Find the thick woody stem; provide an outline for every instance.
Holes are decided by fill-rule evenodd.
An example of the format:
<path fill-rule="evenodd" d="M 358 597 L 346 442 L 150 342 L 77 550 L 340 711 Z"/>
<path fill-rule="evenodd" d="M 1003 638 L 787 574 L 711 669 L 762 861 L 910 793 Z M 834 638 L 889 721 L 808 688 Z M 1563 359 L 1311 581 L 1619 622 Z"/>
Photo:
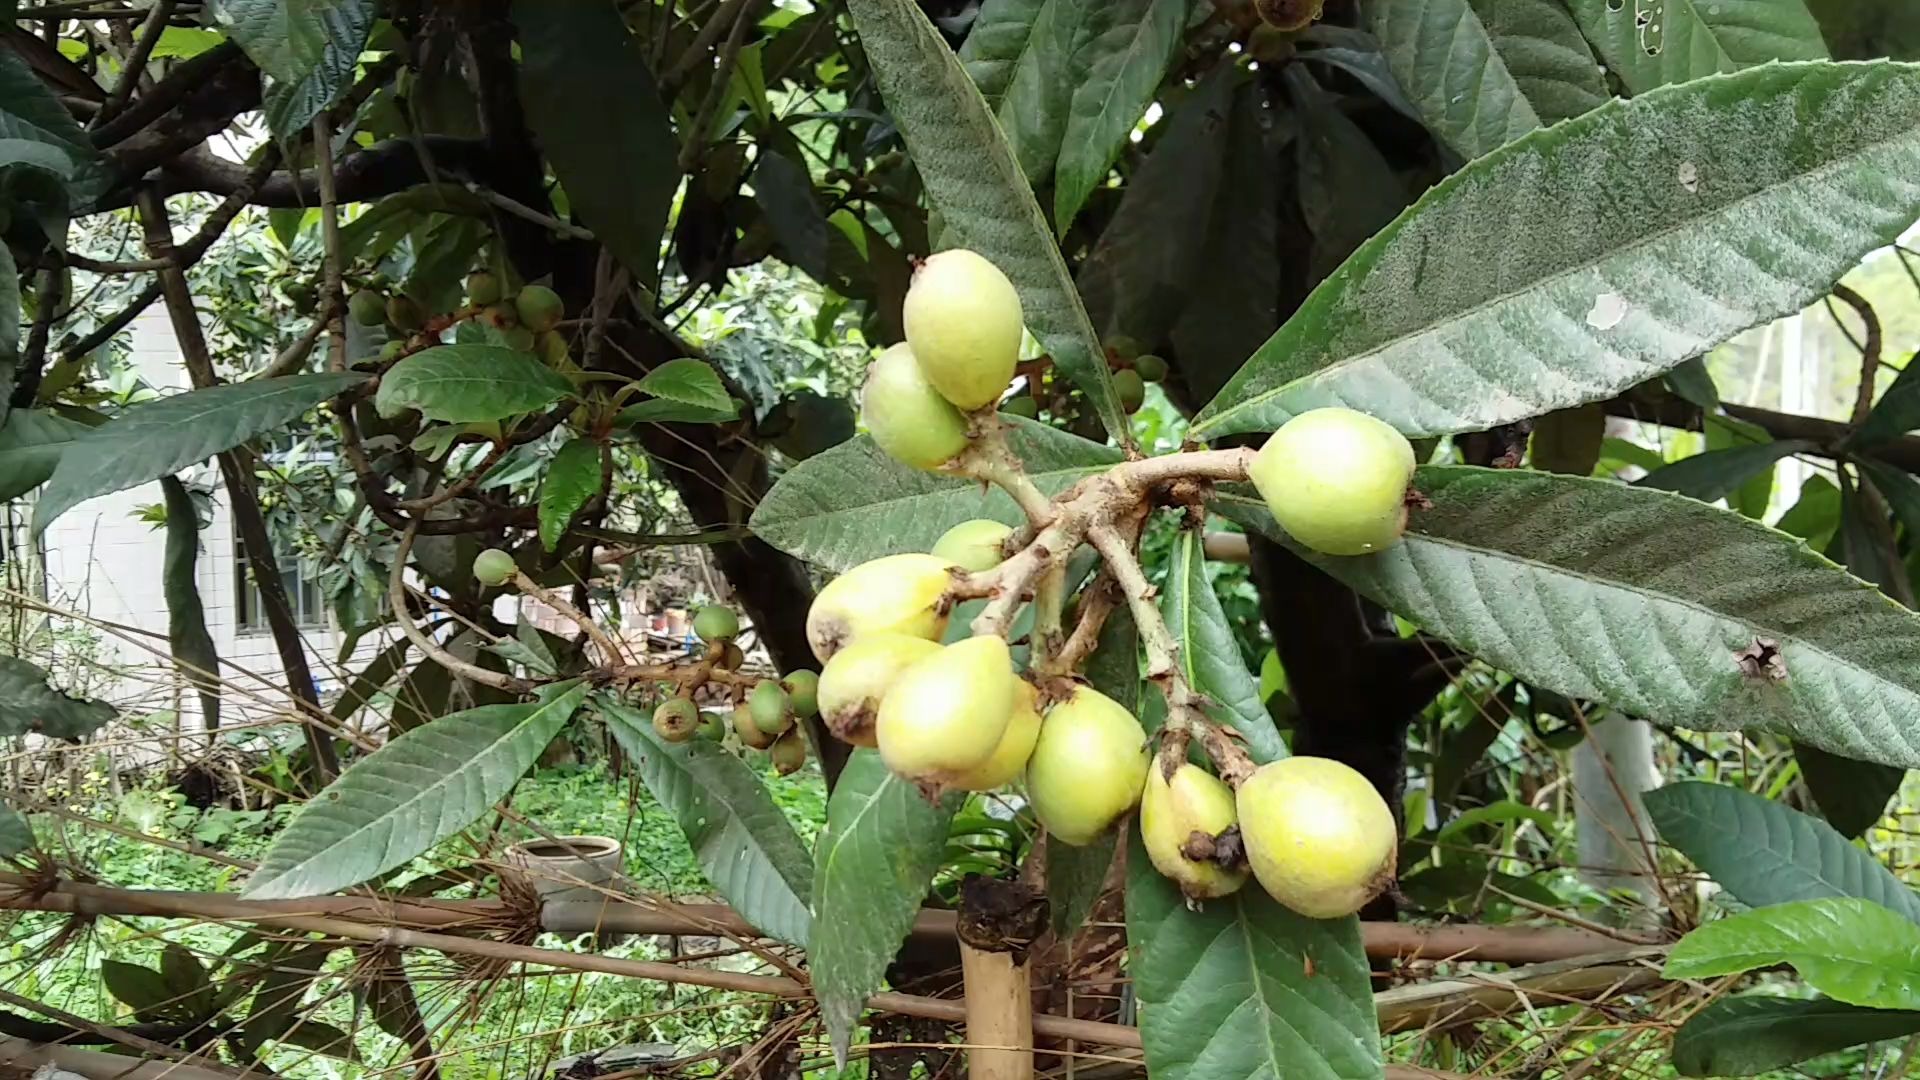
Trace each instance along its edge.
<path fill-rule="evenodd" d="M 1007 442 L 1005 425 L 994 410 L 984 410 L 970 415 L 971 436 L 966 450 L 943 468 L 946 472 L 999 486 L 1028 517 L 1031 529 L 1040 529 L 1052 521 L 1054 505 L 1028 476 L 1020 460 Z"/>
<path fill-rule="evenodd" d="M 556 591 L 547 589 L 516 568 L 513 578 L 514 585 L 524 595 L 532 597 L 546 604 L 557 613 L 581 628 L 602 654 L 602 664 L 610 665 L 619 664 L 624 656 L 619 644 L 592 618 L 572 605 Z"/>

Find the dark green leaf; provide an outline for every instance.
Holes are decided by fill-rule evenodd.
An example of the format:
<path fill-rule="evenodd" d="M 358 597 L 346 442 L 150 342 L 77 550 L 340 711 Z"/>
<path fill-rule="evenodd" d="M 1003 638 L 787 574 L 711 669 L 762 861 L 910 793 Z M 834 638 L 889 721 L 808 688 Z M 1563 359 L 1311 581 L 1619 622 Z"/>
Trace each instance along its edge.
<path fill-rule="evenodd" d="M 14 499 L 34 489 L 51 477 L 67 444 L 93 429 L 64 418 L 55 413 L 39 410 L 12 410 L 0 428 L 0 501 Z"/>
<path fill-rule="evenodd" d="M 1376 1015 L 1357 919 L 1310 920 L 1283 908 L 1254 883 L 1190 911 L 1176 886 L 1154 870 L 1136 835 L 1129 850 L 1126 907 L 1130 962 L 1149 1074 L 1169 1080 L 1364 1080 L 1384 1075 Z"/>
<path fill-rule="evenodd" d="M 1697 928 L 1673 945 L 1663 971 L 1669 979 L 1697 979 L 1736 974 L 1780 964 L 1792 966 L 1809 986 L 1841 1002 L 1872 1008 L 1920 1009 L 1920 926 L 1873 902 L 1855 898 L 1830 898 L 1778 904 L 1733 915 Z"/>
<path fill-rule="evenodd" d="M 737 408 L 712 366 L 700 360 L 683 358 L 667 362 L 647 373 L 639 382 L 637 388 L 644 393 L 689 407 L 718 413 L 732 411 Z"/>
<path fill-rule="evenodd" d="M 15 50 L 0 50 L 0 177 L 16 168 L 33 170 L 54 179 L 66 193 L 68 208 L 83 209 L 104 189 L 107 177 L 94 146 L 70 114 Z M 9 320 L 17 315 L 17 308 L 6 311 Z"/>
<path fill-rule="evenodd" d="M 832 278 L 828 268 L 829 225 L 814 191 L 812 178 L 803 165 L 780 151 L 764 150 L 754 173 L 753 182 L 755 197 L 780 245 L 785 260 L 803 270 L 819 282 L 830 283 Z"/>
<path fill-rule="evenodd" d="M 1750 1076 L 1789 1066 L 1820 1055 L 1871 1042 L 1895 1039 L 1920 1031 L 1920 1012 L 1866 1009 L 1830 1000 L 1802 1000 L 1756 994 L 1713 1001 L 1688 1017 L 1674 1037 L 1672 1056 L 1675 1069 L 1683 1076 Z"/>
<path fill-rule="evenodd" d="M 1084 676 L 1094 688 L 1137 715 L 1141 712 L 1141 695 L 1140 654 L 1138 630 L 1129 611 L 1123 606 L 1112 613 L 1103 627 L 1095 648 L 1084 669 Z"/>
<path fill-rule="evenodd" d="M 943 221 L 945 246 L 971 248 L 1004 271 L 1018 289 L 1026 322 L 1057 368 L 1085 392 L 1109 432 L 1125 443 L 1130 429 L 1111 384 L 1103 350 L 1075 291 L 1064 260 L 1022 172 L 979 92 L 937 30 L 911 0 L 850 0 L 848 5 L 877 85 L 910 151 L 932 205 Z"/>
<path fill-rule="evenodd" d="M 1845 837 L 1858 837 L 1885 816 L 1889 802 L 1898 792 L 1906 774 L 1906 769 L 1839 756 L 1807 745 L 1795 744 L 1794 750 L 1802 778 L 1825 819 Z"/>
<path fill-rule="evenodd" d="M 1221 192 L 1221 177 L 1227 157 L 1228 118 L 1237 76 L 1224 64 L 1208 75 L 1156 126 L 1165 128 L 1142 163 L 1132 172 L 1112 221 L 1104 228 L 1078 274 L 1077 285 L 1095 326 L 1106 335 L 1125 334 L 1150 345 L 1164 340 L 1191 296 L 1216 203 L 1224 194 L 1230 203 L 1218 212 L 1229 214 L 1240 209 L 1236 191 Z M 1277 320 L 1259 329 L 1256 343 L 1270 334 Z M 968 41 L 972 42 L 983 32 L 978 22 Z"/>
<path fill-rule="evenodd" d="M 945 530 L 966 519 L 989 518 L 1015 525 L 1025 520 L 1011 500 L 994 487 L 908 468 L 883 455 L 868 437 L 863 436 L 806 460 L 786 472 L 760 503 L 749 522 L 756 535 L 788 553 L 832 569 L 843 570 L 880 555 L 929 550 Z M 1040 490 L 1053 494 L 1121 459 L 1116 451 L 1032 421 L 1018 421 L 1009 438 Z"/>
<path fill-rule="evenodd" d="M 1108 830 L 1086 845 L 1078 846 L 1049 841 L 1046 848 L 1047 880 L 1051 924 L 1055 934 L 1065 938 L 1077 931 L 1092 911 L 1113 861 L 1116 848 L 1116 832 Z"/>
<path fill-rule="evenodd" d="M 730 399 L 726 408 L 717 409 L 688 404 L 664 398 L 659 398 L 638 403 L 623 409 L 616 419 L 617 425 L 632 426 L 643 423 L 720 423 L 738 419 L 739 405 Z"/>
<path fill-rule="evenodd" d="M 1416 512 L 1405 542 L 1376 556 L 1314 559 L 1325 570 L 1433 633 L 1534 685 L 1575 698 L 1603 701 L 1628 714 L 1660 717 L 1662 723 L 1705 730 L 1763 730 L 1788 734 L 1832 752 L 1909 767 L 1920 766 L 1920 618 L 1806 549 L 1800 542 L 1743 517 L 1674 495 L 1613 482 L 1532 472 L 1440 466 L 1422 468 L 1414 484 L 1435 506 Z M 1228 491 L 1215 499 L 1215 510 L 1278 539 L 1285 539 L 1255 497 Z M 1769 675 L 1771 651 L 1778 648 L 1786 679 Z"/>
<path fill-rule="evenodd" d="M 646 287 L 658 282 L 661 239 L 675 190 L 679 186 L 678 144 L 640 44 L 631 37 L 615 5 L 607 0 L 554 4 L 543 0 L 516 0 L 512 8 L 521 47 L 520 98 L 534 131 L 576 214 Z"/>
<path fill-rule="evenodd" d="M 1343 404 L 1373 413 L 1411 436 L 1477 430 L 1610 396 L 1819 296 L 1864 253 L 1888 242 L 1920 215 L 1920 190 L 1886 185 L 1883 177 L 1920 167 L 1920 70 L 1886 63 L 1855 66 L 1816 63 L 1771 66 L 1654 91 L 1526 136 L 1474 162 L 1433 189 L 1329 278 L 1196 418 L 1190 433 L 1197 438 L 1274 429 L 1299 411 Z M 1844 192 L 1851 212 L 1838 216 L 1817 192 Z"/>
<path fill-rule="evenodd" d="M 360 672 L 355 675 L 328 710 L 335 721 L 343 723 L 372 701 L 402 667 L 411 643 L 401 635 L 374 656 Z"/>
<path fill-rule="evenodd" d="M 1316 279 L 1326 274 L 1405 209 L 1410 200 L 1406 189 L 1383 154 L 1364 131 L 1342 111 L 1338 98 L 1322 90 L 1304 65 L 1288 65 L 1283 74 L 1295 104 L 1300 130 L 1296 153 L 1300 209 L 1316 239 L 1312 272 Z"/>
<path fill-rule="evenodd" d="M 812 921 L 808 906 L 812 887 L 810 858 L 805 846 L 752 769 L 719 745 L 701 738 L 676 745 L 657 738 L 649 717 L 605 697 L 599 700 L 610 727 L 657 801 L 675 816 L 698 862 L 717 891 L 752 925 L 778 939 L 805 946 Z"/>
<path fill-rule="evenodd" d="M 4 244 L 0 244 L 0 391 L 4 391 L 7 400 L 0 400 L 0 424 L 4 424 L 11 414 L 10 399 L 14 387 L 18 361 L 19 317 L 22 311 L 18 274 L 11 251 Z M 0 114 L 0 121 L 4 121 L 4 114 Z"/>
<path fill-rule="evenodd" d="M 191 1016 L 206 1016 L 211 1014 L 214 998 L 214 989 L 208 973 L 192 952 L 178 943 L 170 942 L 163 945 L 160 962 L 161 975 L 176 1007 Z"/>
<path fill-rule="evenodd" d="M 1589 40 L 1631 93 L 1642 93 L 1665 84 L 1676 83 L 1775 60 L 1819 60 L 1828 56 L 1820 30 L 1801 0 L 1666 0 L 1658 6 L 1640 3 L 1575 3 L 1570 6 Z"/>
<path fill-rule="evenodd" d="M 324 895 L 364 881 L 404 864 L 480 817 L 515 785 L 580 704 L 589 688 L 575 681 L 546 688 L 539 703 L 485 706 L 440 718 L 401 735 L 354 765 L 308 803 L 274 840 L 243 892 L 248 898 L 271 899 Z"/>
<path fill-rule="evenodd" d="M 10 806 L 0 802 L 0 859 L 11 859 L 35 848 L 35 839 L 31 826 L 24 816 Z"/>
<path fill-rule="evenodd" d="M 1469 810 L 1448 821 L 1436 834 L 1436 840 L 1442 842 L 1450 840 L 1477 826 L 1515 822 L 1530 822 L 1550 830 L 1557 820 L 1552 814 L 1511 800 L 1501 801 Z"/>
<path fill-rule="evenodd" d="M 1100 186 L 1155 94 L 1180 44 L 1188 17 L 1189 0 L 1055 0 L 1056 5 L 1078 7 L 1085 13 L 1075 32 L 1074 46 L 1066 62 L 1066 81 L 1059 86 L 1070 95 L 1054 176 L 1054 226 L 1063 235 L 1093 190 Z"/>
<path fill-rule="evenodd" d="M 1719 409 L 1721 399 L 1717 387 L 1703 357 L 1695 357 L 1676 366 L 1667 373 L 1665 380 L 1669 388 L 1681 398 L 1712 414 Z"/>
<path fill-rule="evenodd" d="M 177 472 L 265 433 L 277 432 L 324 401 L 364 380 L 364 376 L 345 374 L 313 374 L 228 384 L 171 396 L 132 407 L 116 419 L 76 437 L 62 451 L 59 462 L 35 506 L 33 531 L 37 536 L 62 513 L 89 498 L 130 488 Z"/>
<path fill-rule="evenodd" d="M 1294 126 L 1277 101 L 1269 105 L 1258 81 L 1239 86 L 1231 105 L 1224 170 L 1196 272 L 1191 276 L 1189 299 L 1171 332 L 1182 379 L 1196 400 L 1214 395 L 1280 324 L 1281 267 L 1287 261 L 1281 250 L 1282 234 L 1278 208 L 1283 203 L 1282 152 Z"/>
<path fill-rule="evenodd" d="M 875 750 L 855 749 L 830 795 L 826 825 L 816 843 L 813 909 L 830 916 L 813 920 L 808 949 L 813 985 L 837 1060 L 843 1061 L 867 997 L 883 987 L 887 968 L 914 921 L 944 854 L 948 824 L 962 800 L 951 794 L 936 805 L 929 802 L 912 783 L 890 773 Z"/>
<path fill-rule="evenodd" d="M 376 16 L 374 0 L 267 0 L 225 0 L 215 11 L 224 16 L 242 8 L 254 9 L 241 16 L 248 28 L 259 26 L 259 32 L 244 32 L 239 22 L 230 28 L 236 42 L 269 75 L 261 104 L 271 133 L 283 140 L 297 137 L 321 110 L 330 106 L 351 81 L 360 55 L 365 47 Z"/>
<path fill-rule="evenodd" d="M 241 1028 L 240 1040 L 243 1045 L 256 1052 L 266 1043 L 284 1037 L 293 1024 L 315 975 L 322 967 L 335 946 L 327 943 L 308 943 L 273 953 L 271 966 L 261 978 L 253 996 L 249 1013 Z"/>
<path fill-rule="evenodd" d="M 161 973 L 152 969 L 129 963 L 103 958 L 100 967 L 101 979 L 109 994 L 116 1000 L 130 1007 L 138 1019 L 147 1020 L 164 1015 L 184 1015 Z"/>
<path fill-rule="evenodd" d="M 539 491 L 538 512 L 539 535 L 544 549 L 553 552 L 575 514 L 602 491 L 601 447 L 590 439 L 573 439 L 562 446 L 551 461 Z"/>
<path fill-rule="evenodd" d="M 1595 404 L 1547 414 L 1536 421 L 1530 440 L 1530 463 L 1538 470 L 1578 476 L 1591 475 L 1601 455 L 1607 420 L 1604 410 Z"/>
<path fill-rule="evenodd" d="M 1206 696 L 1210 718 L 1240 733 L 1252 758 L 1262 764 L 1288 756 L 1287 748 L 1264 704 L 1257 679 L 1247 669 L 1237 641 L 1210 580 L 1200 530 L 1185 530 L 1175 539 L 1169 557 L 1160 608 L 1179 648 L 1177 661 L 1188 684 Z"/>
<path fill-rule="evenodd" d="M 166 527 L 167 533 L 163 564 L 163 588 L 169 615 L 169 640 L 172 659 L 182 678 L 199 691 L 203 719 L 209 731 L 219 726 L 221 708 L 219 658 L 207 626 L 196 574 L 200 527 L 196 507 L 190 494 L 177 478 L 170 476 L 160 478 L 167 509 Z"/>
<path fill-rule="evenodd" d="M 1594 57 L 1566 9 L 1554 0 L 1377 0 L 1362 8 L 1400 85 L 1437 136 L 1464 159 L 1475 159 L 1542 125 L 1582 113 L 1603 103 L 1609 97 Z"/>
<path fill-rule="evenodd" d="M 18 657 L 0 656 L 0 737 L 36 733 L 63 739 L 78 739 L 93 732 L 114 718 L 115 710 L 107 703 L 74 698 L 50 687 L 43 669 Z"/>
<path fill-rule="evenodd" d="M 1687 781 L 1645 793 L 1644 804 L 1663 841 L 1678 849 L 1744 905 L 1755 908 L 1806 899 L 1852 897 L 1875 901 L 1920 924 L 1920 897 L 1865 851 L 1852 844 L 1826 823 L 1767 799 L 1724 785 Z"/>
<path fill-rule="evenodd" d="M 1802 538 L 1813 551 L 1825 551 L 1838 528 L 1842 499 L 1840 489 L 1824 476 L 1815 473 L 1802 484 L 1799 500 L 1778 520 L 1775 527 L 1781 531 Z M 1920 509 L 1920 499 L 1916 499 L 1916 507 Z"/>
<path fill-rule="evenodd" d="M 1910 359 L 1881 396 L 1864 422 L 1844 442 L 1850 448 L 1869 448 L 1899 437 L 1920 426 L 1920 363 L 1915 363 Z"/>
<path fill-rule="evenodd" d="M 574 386 L 567 378 L 524 353 L 493 345 L 442 345 L 426 349 L 402 360 L 384 375 L 374 401 L 381 416 L 394 417 L 412 408 L 428 419 L 456 423 L 492 421 L 541 409 L 573 394 Z"/>
<path fill-rule="evenodd" d="M 1637 481 L 1638 486 L 1659 490 L 1673 491 L 1707 503 L 1730 497 L 1735 490 L 1785 457 L 1812 449 L 1815 444 L 1809 440 L 1781 440 L 1708 451 L 1675 462 L 1651 473 Z"/>

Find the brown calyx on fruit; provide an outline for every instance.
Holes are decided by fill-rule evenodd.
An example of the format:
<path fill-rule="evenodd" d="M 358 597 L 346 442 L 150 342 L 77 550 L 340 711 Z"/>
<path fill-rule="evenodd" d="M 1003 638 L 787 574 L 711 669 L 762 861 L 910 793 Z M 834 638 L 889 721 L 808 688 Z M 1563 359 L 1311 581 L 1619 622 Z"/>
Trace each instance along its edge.
<path fill-rule="evenodd" d="M 1302 29 L 1321 17 L 1324 0 L 1254 0 L 1254 8 L 1264 22 L 1281 30 L 1293 31 Z"/>

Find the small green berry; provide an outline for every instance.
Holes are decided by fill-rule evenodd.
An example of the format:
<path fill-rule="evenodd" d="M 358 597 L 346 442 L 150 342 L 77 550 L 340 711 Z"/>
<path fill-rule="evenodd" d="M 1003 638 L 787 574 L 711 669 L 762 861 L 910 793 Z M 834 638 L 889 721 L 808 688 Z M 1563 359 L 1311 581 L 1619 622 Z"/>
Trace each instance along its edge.
<path fill-rule="evenodd" d="M 558 324 L 564 314 L 564 302 L 553 289 L 542 285 L 530 285 L 523 288 L 514 300 L 519 321 L 522 325 L 535 332 L 551 330 Z"/>
<path fill-rule="evenodd" d="M 702 723 L 699 711 L 693 702 L 687 698 L 675 697 L 662 702 L 653 713 L 653 724 L 657 734 L 668 742 L 683 742 L 693 737 Z"/>
<path fill-rule="evenodd" d="M 752 749 L 766 750 L 776 739 L 778 735 L 763 731 L 755 721 L 752 712 L 747 704 L 743 703 L 733 707 L 730 718 L 731 725 L 742 744 Z"/>
<path fill-rule="evenodd" d="M 472 571 L 475 578 L 484 585 L 495 587 L 504 585 L 513 579 L 517 571 L 517 567 L 511 554 L 498 548 L 489 548 L 478 554 L 472 565 Z"/>
<path fill-rule="evenodd" d="M 802 768 L 806 761 L 806 745 L 805 738 L 796 726 L 779 737 L 769 749 L 769 757 L 778 775 L 788 776 Z"/>
<path fill-rule="evenodd" d="M 781 685 L 788 695 L 792 710 L 797 717 L 810 718 L 818 714 L 818 697 L 819 673 L 808 669 L 801 669 L 788 673 L 781 681 Z"/>
<path fill-rule="evenodd" d="M 1113 384 L 1123 411 L 1130 414 L 1135 412 L 1144 405 L 1145 387 L 1141 374 L 1132 369 L 1123 369 L 1112 373 Z"/>
<path fill-rule="evenodd" d="M 479 270 L 472 273 L 467 277 L 466 286 L 469 303 L 476 306 L 492 305 L 498 302 L 502 295 L 501 283 L 497 275 L 489 271 Z"/>
<path fill-rule="evenodd" d="M 370 289 L 362 289 L 354 291 L 348 302 L 349 313 L 355 322 L 363 326 L 378 326 L 386 323 L 386 301 L 381 295 Z"/>
<path fill-rule="evenodd" d="M 740 622 L 736 613 L 730 608 L 719 605 L 705 605 L 696 612 L 692 621 L 693 632 L 702 640 L 709 642 L 722 639 L 733 639 L 740 631 Z"/>
<path fill-rule="evenodd" d="M 390 362 L 399 359 L 406 349 L 406 342 L 402 340 L 395 340 L 385 343 L 379 355 L 382 362 Z"/>
<path fill-rule="evenodd" d="M 724 647 L 722 657 L 715 665 L 723 670 L 732 671 L 738 671 L 745 663 L 744 651 L 733 641 L 727 641 Z"/>
<path fill-rule="evenodd" d="M 793 724 L 793 714 L 790 708 L 790 699 L 779 683 L 772 680 L 761 680 L 751 691 L 748 698 L 748 706 L 754 723 L 765 733 L 778 735 Z"/>
<path fill-rule="evenodd" d="M 506 347 L 518 352 L 532 352 L 537 342 L 534 333 L 525 326 L 514 326 L 506 329 L 503 333 L 503 339 Z"/>
<path fill-rule="evenodd" d="M 1163 358 L 1152 354 L 1143 354 L 1134 359 L 1133 368 L 1145 382 L 1154 383 L 1163 381 L 1168 373 L 1168 364 Z"/>
<path fill-rule="evenodd" d="M 420 330 L 426 323 L 427 314 L 418 302 L 404 295 L 394 295 L 387 300 L 385 308 L 385 319 L 389 324 L 398 329 L 409 333 Z"/>
<path fill-rule="evenodd" d="M 726 718 L 720 713 L 708 711 L 701 713 L 701 718 L 697 733 L 698 737 L 715 742 L 720 742 L 724 741 L 727 729 Z"/>

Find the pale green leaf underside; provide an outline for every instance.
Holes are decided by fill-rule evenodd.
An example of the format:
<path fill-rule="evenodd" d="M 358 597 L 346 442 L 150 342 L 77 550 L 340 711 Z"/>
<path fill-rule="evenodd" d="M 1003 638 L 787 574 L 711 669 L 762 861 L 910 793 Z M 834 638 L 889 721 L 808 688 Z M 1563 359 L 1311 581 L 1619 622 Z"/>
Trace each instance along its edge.
<path fill-rule="evenodd" d="M 1825 59 L 1827 54 L 1820 27 L 1800 0 L 1576 0 L 1570 7 L 1588 37 L 1630 93 L 1643 93 L 1656 87 L 1777 60 L 1796 61 Z"/>
<path fill-rule="evenodd" d="M 848 6 L 888 110 L 908 146 L 932 204 L 942 218 L 945 246 L 970 248 L 989 259 L 1013 281 L 1020 296 L 1026 323 L 1060 370 L 1087 394 L 1109 432 L 1126 441 L 1130 429 L 1112 386 L 1101 345 L 1073 286 L 1066 264 L 1023 173 L 979 91 L 927 17 L 909 0 L 849 0 Z"/>
<path fill-rule="evenodd" d="M 424 350 L 400 361 L 384 375 L 374 401 L 382 416 L 395 416 L 414 409 L 427 419 L 455 423 L 486 422 L 537 410 L 567 397 L 574 389 L 570 380 L 526 354 L 502 347 L 483 345 L 441 345 Z"/>
<path fill-rule="evenodd" d="M 1659 90 L 1536 132 L 1467 165 L 1360 248 L 1254 356 L 1194 421 L 1196 438 L 1272 429 L 1311 407 L 1343 405 L 1370 412 L 1413 436 L 1477 430 L 1610 396 L 1704 351 L 1742 329 L 1798 309 L 1822 293 L 1865 252 L 1892 240 L 1920 214 L 1920 66 L 1882 63 L 1775 65 Z"/>
<path fill-rule="evenodd" d="M 643 780 L 656 800 L 676 818 L 703 872 L 729 904 L 755 927 L 785 942 L 805 946 L 812 918 L 808 907 L 812 871 L 809 853 L 760 780 L 739 757 L 706 739 L 671 745 L 655 737 L 650 718 L 624 706 L 602 701 L 613 732 L 638 767 Z"/>
<path fill-rule="evenodd" d="M 364 375 L 314 374 L 223 385 L 164 398 L 133 407 L 119 417 L 68 442 L 35 507 L 33 529 L 36 536 L 61 514 L 87 499 L 147 483 L 224 452 L 260 434 L 281 429 L 315 406 L 364 380 Z"/>
<path fill-rule="evenodd" d="M 911 927 L 945 851 L 948 824 L 961 801 L 955 794 L 933 805 L 913 785 L 888 771 L 875 750 L 855 749 L 830 796 L 827 823 L 815 846 L 814 910 L 829 917 L 814 919 L 808 950 L 814 989 L 837 1057 L 844 1060 L 853 1029 L 868 997 L 884 985 L 885 971 Z"/>
<path fill-rule="evenodd" d="M 401 735 L 353 766 L 307 804 L 270 847 L 242 894 L 253 899 L 297 898 L 327 894 L 365 881 L 404 864 L 476 820 L 510 791 L 580 704 L 589 688 L 580 683 L 554 687 L 543 702 L 484 706 L 438 718 Z"/>
<path fill-rule="evenodd" d="M 1670 784 L 1644 795 L 1645 806 L 1664 843 L 1676 848 L 1743 904 L 1757 908 L 1779 903 L 1820 898 L 1853 897 L 1872 900 L 1920 925 L 1920 895 L 1892 875 L 1880 862 L 1819 819 L 1745 791 L 1720 784 L 1687 782 Z"/>
<path fill-rule="evenodd" d="M 1252 883 L 1226 898 L 1209 901 L 1198 912 L 1187 909 L 1176 886 L 1153 870 L 1136 834 L 1129 852 L 1126 903 L 1130 957 L 1149 1074 L 1171 1080 L 1373 1080 L 1383 1075 L 1377 1020 L 1357 919 L 1312 920 L 1285 909 Z"/>
<path fill-rule="evenodd" d="M 1871 1008 L 1920 1009 L 1920 927 L 1879 905 L 1862 899 L 1844 898 L 1792 902 L 1744 912 L 1697 928 L 1673 946 L 1664 969 L 1666 977 L 1696 979 L 1734 974 L 1784 963 L 1798 971 L 1807 984 L 1838 1001 Z"/>
<path fill-rule="evenodd" d="M 1920 767 L 1920 618 L 1789 537 L 1736 514 L 1678 496 L 1606 481 L 1512 470 L 1427 466 L 1414 481 L 1434 508 L 1415 512 L 1405 542 L 1375 556 L 1314 558 L 1330 573 L 1429 631 L 1528 681 L 1572 697 L 1594 699 L 1662 724 L 1704 730 L 1761 730 L 1782 733 L 1851 758 Z M 1758 639 L 1777 642 L 1789 676 L 1781 682 L 1744 673 L 1735 656 Z M 1216 510 L 1270 535 L 1283 537 L 1252 493 L 1227 492 L 1216 498 Z"/>
<path fill-rule="evenodd" d="M 803 461 L 788 471 L 758 505 L 749 523 L 756 535 L 793 556 L 839 571 L 883 555 L 930 549 L 943 532 L 961 521 L 985 517 L 1013 525 L 1025 521 L 1014 503 L 996 488 L 909 468 L 886 457 L 868 437 L 862 436 Z M 1050 495 L 1121 460 L 1119 452 L 1035 422 L 1015 419 L 1010 438 L 1035 483 Z"/>

